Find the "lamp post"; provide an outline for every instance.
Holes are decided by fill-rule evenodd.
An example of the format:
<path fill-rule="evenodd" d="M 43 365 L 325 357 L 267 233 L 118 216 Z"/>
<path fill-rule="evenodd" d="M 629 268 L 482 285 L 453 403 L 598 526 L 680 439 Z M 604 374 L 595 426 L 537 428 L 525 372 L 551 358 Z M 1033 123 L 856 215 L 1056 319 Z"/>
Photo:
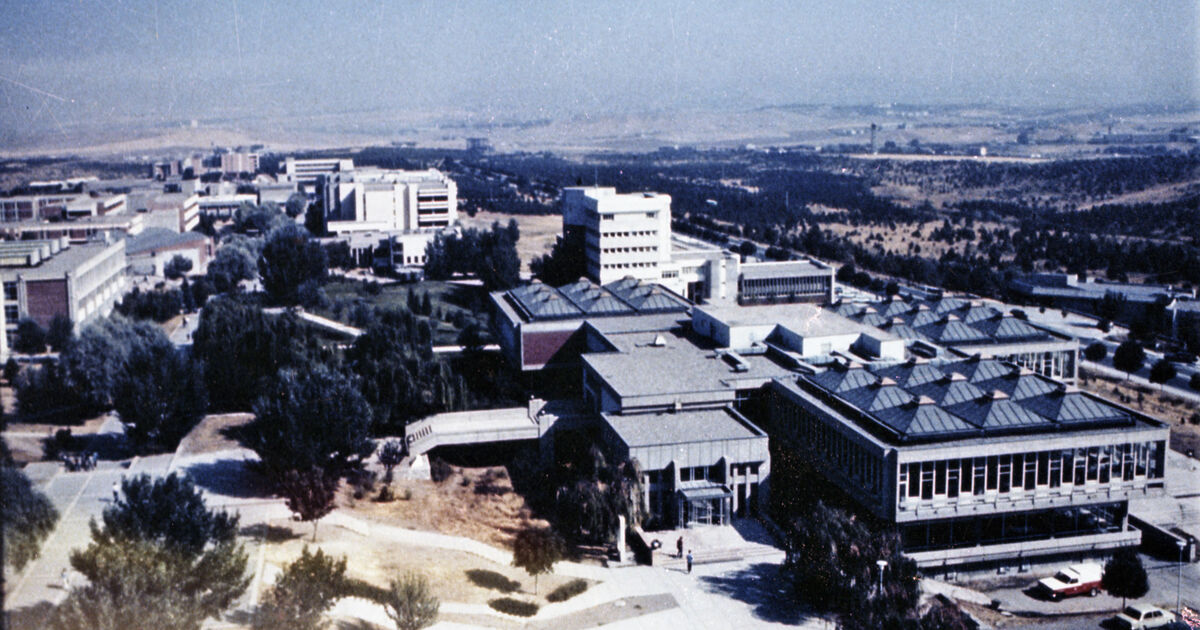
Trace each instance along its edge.
<path fill-rule="evenodd" d="M 883 594 L 883 573 L 889 563 L 885 560 L 876 560 L 876 564 L 879 569 L 879 594 L 881 598 Z"/>
<path fill-rule="evenodd" d="M 1176 538 L 1175 543 L 1178 549 L 1177 578 L 1177 593 L 1176 612 L 1182 620 L 1181 600 L 1180 592 L 1182 565 L 1182 555 L 1186 544 L 1184 540 Z"/>

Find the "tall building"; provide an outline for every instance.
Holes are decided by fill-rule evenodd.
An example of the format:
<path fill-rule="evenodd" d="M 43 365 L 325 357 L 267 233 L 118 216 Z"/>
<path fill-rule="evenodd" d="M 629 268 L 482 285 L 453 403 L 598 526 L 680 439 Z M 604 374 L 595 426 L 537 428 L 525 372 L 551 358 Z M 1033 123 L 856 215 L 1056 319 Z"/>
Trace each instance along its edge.
<path fill-rule="evenodd" d="M 318 181 L 318 193 L 324 204 L 327 231 L 334 233 L 369 230 L 411 232 L 444 228 L 457 222 L 457 187 L 454 181 L 439 171 L 432 169 L 424 171 L 407 171 L 367 168 L 322 175 Z"/>
<path fill-rule="evenodd" d="M 605 284 L 627 277 L 660 284 L 695 302 L 831 301 L 834 289 L 834 268 L 813 259 L 777 262 L 742 262 L 738 254 L 696 239 L 671 233 L 671 196 L 652 192 L 620 194 L 612 187 L 569 187 L 562 191 L 563 245 L 584 250 L 587 276 L 596 283 Z"/>
<path fill-rule="evenodd" d="M 618 194 L 614 188 L 565 188 L 562 194 L 563 226 L 564 238 L 571 242 L 582 243 L 586 254 L 588 276 L 602 285 L 630 276 L 640 280 L 659 282 L 662 278 L 663 267 L 671 261 L 670 195 L 655 193 Z"/>
<path fill-rule="evenodd" d="M 284 162 L 282 174 L 285 181 L 295 183 L 313 185 L 323 175 L 327 175 L 354 170 L 354 164 L 352 159 L 344 158 L 326 158 L 300 159 L 289 157 Z"/>

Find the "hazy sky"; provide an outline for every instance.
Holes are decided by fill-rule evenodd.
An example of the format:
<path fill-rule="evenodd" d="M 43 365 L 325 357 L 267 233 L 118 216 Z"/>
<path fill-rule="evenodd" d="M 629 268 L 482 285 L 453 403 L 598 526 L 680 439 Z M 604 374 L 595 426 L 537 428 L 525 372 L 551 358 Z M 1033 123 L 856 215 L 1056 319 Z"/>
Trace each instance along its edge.
<path fill-rule="evenodd" d="M 363 109 L 466 110 L 504 117 L 556 116 L 694 107 L 747 107 L 782 103 L 999 102 L 1014 104 L 1108 104 L 1197 101 L 1199 6 L 1195 0 L 1141 2 L 945 1 L 906 2 L 575 2 L 238 1 L 0 0 L 0 125 L 19 126 L 139 118 L 155 122 L 306 111 L 318 114 Z"/>

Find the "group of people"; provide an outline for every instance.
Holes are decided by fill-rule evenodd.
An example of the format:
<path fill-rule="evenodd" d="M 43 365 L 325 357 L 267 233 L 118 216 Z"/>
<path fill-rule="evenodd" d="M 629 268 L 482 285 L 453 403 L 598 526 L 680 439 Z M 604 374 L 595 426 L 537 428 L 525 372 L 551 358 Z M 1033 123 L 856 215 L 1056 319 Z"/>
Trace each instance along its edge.
<path fill-rule="evenodd" d="M 83 453 L 60 453 L 59 458 L 64 464 L 69 472 L 73 472 L 82 470 L 87 471 L 95 468 L 98 460 L 98 456 L 96 452 L 87 452 Z"/>
<path fill-rule="evenodd" d="M 686 556 L 686 564 L 688 574 L 692 573 L 693 559 L 692 551 L 689 549 Z M 677 557 L 683 558 L 683 551 L 684 545 L 683 538 L 681 535 L 677 540 Z"/>

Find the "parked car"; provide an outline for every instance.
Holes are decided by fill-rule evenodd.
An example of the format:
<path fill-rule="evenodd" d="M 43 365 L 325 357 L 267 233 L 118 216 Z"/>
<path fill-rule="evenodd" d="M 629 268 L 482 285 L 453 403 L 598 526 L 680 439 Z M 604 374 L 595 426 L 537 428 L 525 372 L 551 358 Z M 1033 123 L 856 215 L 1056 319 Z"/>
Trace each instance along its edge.
<path fill-rule="evenodd" d="M 1036 589 L 1049 598 L 1055 600 L 1065 597 L 1084 593 L 1094 597 L 1100 592 L 1101 585 L 1102 567 L 1098 564 L 1075 564 L 1062 569 L 1053 576 L 1039 580 Z"/>
<path fill-rule="evenodd" d="M 1128 606 L 1114 618 L 1114 626 L 1122 630 L 1140 630 L 1150 628 L 1161 628 L 1176 621 L 1174 613 L 1154 606 L 1142 604 L 1134 604 Z"/>

